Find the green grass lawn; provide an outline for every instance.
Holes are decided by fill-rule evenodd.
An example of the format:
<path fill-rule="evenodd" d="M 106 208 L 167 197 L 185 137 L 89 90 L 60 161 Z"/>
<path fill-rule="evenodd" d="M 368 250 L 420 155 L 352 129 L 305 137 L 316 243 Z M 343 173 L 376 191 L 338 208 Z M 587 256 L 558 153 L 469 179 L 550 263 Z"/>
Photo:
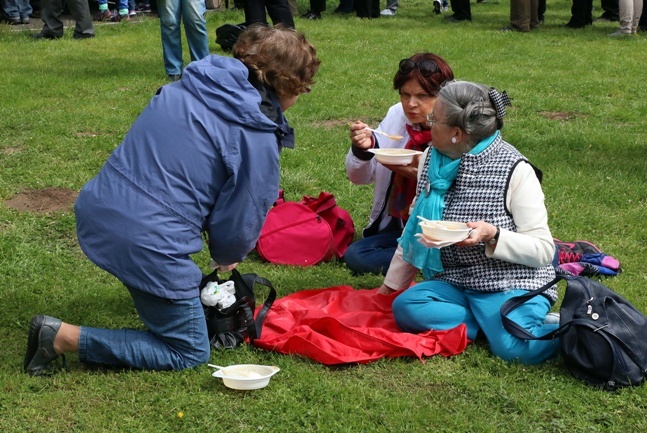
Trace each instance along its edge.
<path fill-rule="evenodd" d="M 77 246 L 72 208 L 54 213 L 20 212 L 5 205 L 17 192 L 53 187 L 77 191 L 97 172 L 159 86 L 166 84 L 157 19 L 97 26 L 95 40 L 75 41 L 69 28 L 61 41 L 37 41 L 11 26 L 0 25 L 0 219 L 0 431 L 5 432 L 423 432 L 647 432 L 647 387 L 608 392 L 596 390 L 572 378 L 560 360 L 532 367 L 507 363 L 490 355 L 486 344 L 479 342 L 453 358 L 383 360 L 368 365 L 330 368 L 296 357 L 280 355 L 248 347 L 212 354 L 213 364 L 262 363 L 282 367 L 266 389 L 252 392 L 231 391 L 211 376 L 208 366 L 181 372 L 151 372 L 86 369 L 75 355 L 68 356 L 68 370 L 47 378 L 30 378 L 21 372 L 29 320 L 33 314 L 50 314 L 72 323 L 101 327 L 141 327 L 128 293 L 117 280 L 88 261 Z M 391 84 L 399 60 L 419 51 L 434 51 L 446 59 L 460 78 L 494 86 L 513 97 L 502 135 L 544 171 L 544 189 L 553 235 L 564 240 L 587 239 L 620 260 L 625 272 L 604 282 L 647 312 L 647 228 L 647 140 L 645 136 L 647 117 L 647 36 L 610 38 L 618 23 L 597 23 L 579 31 L 563 28 L 570 16 L 570 1 L 549 1 L 545 25 L 529 34 L 497 32 L 508 23 L 509 1 L 472 4 L 472 23 L 449 24 L 433 14 L 430 0 L 402 0 L 397 16 L 370 20 L 332 14 L 337 2 L 329 2 L 322 21 L 294 20 L 316 47 L 323 62 L 312 93 L 302 96 L 287 115 L 297 134 L 297 147 L 282 154 L 282 187 L 290 201 L 325 190 L 335 193 L 340 206 L 350 211 L 359 230 L 368 220 L 373 189 L 349 184 L 343 163 L 349 146 L 347 124 L 359 118 L 374 127 L 398 97 Z M 263 264 L 254 252 L 239 270 L 257 273 L 271 280 L 281 296 L 300 290 L 347 284 L 358 289 L 378 287 L 380 276 L 354 276 L 339 261 L 304 269 Z M 222 24 L 243 22 L 242 11 L 209 12 L 207 20 L 212 53 L 222 54 L 215 42 L 215 29 Z M 209 257 L 201 252 L 195 259 L 206 270 Z M 299 0 L 300 11 L 306 12 L 308 1 Z"/>

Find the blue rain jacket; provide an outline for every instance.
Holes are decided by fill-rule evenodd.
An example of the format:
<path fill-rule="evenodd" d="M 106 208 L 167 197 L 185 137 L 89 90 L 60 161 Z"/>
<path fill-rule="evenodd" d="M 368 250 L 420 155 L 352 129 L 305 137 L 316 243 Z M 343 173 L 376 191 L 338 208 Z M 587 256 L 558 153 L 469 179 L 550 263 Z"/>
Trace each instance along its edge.
<path fill-rule="evenodd" d="M 162 87 L 136 120 L 121 144 L 116 148 L 96 177 L 84 186 L 75 204 L 78 237 L 81 248 L 91 261 L 115 276 L 127 285 L 166 299 L 184 299 L 199 296 L 198 287 L 203 273 L 189 256 L 203 249 L 202 231 L 208 235 L 210 256 L 221 265 L 241 262 L 254 247 L 269 209 L 278 196 L 280 151 L 283 146 L 293 147 L 294 137 L 272 90 L 257 84 L 258 90 L 250 82 L 246 66 L 237 59 L 212 55 L 187 66 L 180 81 Z M 266 116 L 268 109 L 274 116 Z"/>

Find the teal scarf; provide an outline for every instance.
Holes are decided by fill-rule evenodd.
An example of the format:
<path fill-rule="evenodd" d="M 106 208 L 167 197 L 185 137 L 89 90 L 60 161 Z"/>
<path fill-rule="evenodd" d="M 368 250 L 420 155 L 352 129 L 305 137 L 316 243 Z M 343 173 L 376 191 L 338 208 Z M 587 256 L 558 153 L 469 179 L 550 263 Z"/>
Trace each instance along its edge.
<path fill-rule="evenodd" d="M 405 261 L 422 270 L 424 279 L 431 279 L 435 274 L 443 271 L 440 253 L 440 249 L 434 248 L 427 248 L 418 241 L 415 235 L 422 232 L 419 222 L 418 216 L 433 220 L 442 220 L 445 204 L 445 195 L 455 180 L 459 167 L 461 159 L 454 160 L 442 154 L 432 147 L 428 164 L 429 192 L 422 190 L 418 196 L 413 210 L 401 236 L 398 241 L 403 250 L 403 257 Z M 499 133 L 498 130 L 495 134 L 482 140 L 467 153 L 477 155 L 487 148 L 497 137 Z"/>

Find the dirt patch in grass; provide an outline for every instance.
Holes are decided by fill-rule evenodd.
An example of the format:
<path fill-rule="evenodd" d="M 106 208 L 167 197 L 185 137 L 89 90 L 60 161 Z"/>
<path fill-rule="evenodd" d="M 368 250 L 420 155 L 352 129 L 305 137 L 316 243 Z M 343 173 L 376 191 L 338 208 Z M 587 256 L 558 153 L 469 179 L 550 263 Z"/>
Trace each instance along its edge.
<path fill-rule="evenodd" d="M 78 195 L 78 192 L 70 189 L 51 187 L 46 188 L 27 190 L 16 194 L 11 198 L 4 202 L 6 206 L 22 212 L 49 213 L 71 211 L 74 203 Z"/>

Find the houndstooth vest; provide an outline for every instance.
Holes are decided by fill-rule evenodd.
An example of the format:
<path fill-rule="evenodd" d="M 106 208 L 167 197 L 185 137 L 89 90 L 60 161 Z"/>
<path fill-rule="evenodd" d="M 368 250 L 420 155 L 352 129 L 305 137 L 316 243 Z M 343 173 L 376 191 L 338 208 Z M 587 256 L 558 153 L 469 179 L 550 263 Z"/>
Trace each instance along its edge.
<path fill-rule="evenodd" d="M 517 231 L 513 218 L 506 206 L 506 195 L 512 173 L 517 164 L 526 160 L 522 154 L 498 135 L 494 142 L 478 155 L 464 154 L 454 183 L 447 193 L 445 199 L 444 220 L 465 222 L 482 220 L 502 229 Z M 535 268 L 491 258 L 485 256 L 485 245 L 481 243 L 471 247 L 457 247 L 453 245 L 441 249 L 441 260 L 445 270 L 433 277 L 466 289 L 487 292 L 495 292 L 513 289 L 533 290 L 541 287 L 554 278 L 555 274 L 552 265 L 539 268 Z M 544 293 L 554 303 L 557 298 L 556 286 Z M 424 169 L 419 186 L 422 188 L 428 180 L 422 178 L 428 176 Z"/>

